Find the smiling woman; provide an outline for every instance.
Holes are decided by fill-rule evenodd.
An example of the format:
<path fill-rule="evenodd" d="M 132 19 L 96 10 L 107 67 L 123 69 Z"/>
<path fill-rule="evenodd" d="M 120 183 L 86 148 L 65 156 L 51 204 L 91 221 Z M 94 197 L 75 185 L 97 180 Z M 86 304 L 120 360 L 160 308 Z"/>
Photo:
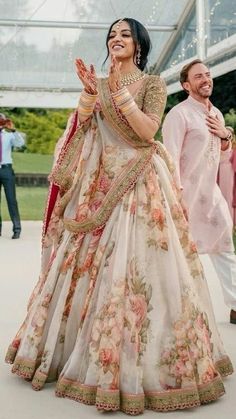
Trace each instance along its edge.
<path fill-rule="evenodd" d="M 55 162 L 50 178 L 51 183 L 43 231 L 42 266 L 39 280 L 29 300 L 27 317 L 8 349 L 6 361 L 13 364 L 13 372 L 32 382 L 33 389 L 40 390 L 48 381 L 57 381 L 56 395 L 88 404 L 95 404 L 99 410 L 121 410 L 128 414 L 136 415 L 143 412 L 145 407 L 157 411 L 191 408 L 218 398 L 225 392 L 221 377 L 232 373 L 232 365 L 224 350 L 217 330 L 205 279 L 195 246 L 191 239 L 180 199 L 180 192 L 174 182 L 172 161 L 162 145 L 154 141 L 154 135 L 160 125 L 166 101 L 166 88 L 162 78 L 143 73 L 150 48 L 149 35 L 141 23 L 131 18 L 124 18 L 113 23 L 108 31 L 107 44 L 109 59 L 109 69 L 107 78 L 98 79 L 93 65 L 87 66 L 80 57 L 76 61 L 76 70 L 84 88 L 79 100 L 78 108 L 70 118 L 64 135 L 56 147 Z"/>

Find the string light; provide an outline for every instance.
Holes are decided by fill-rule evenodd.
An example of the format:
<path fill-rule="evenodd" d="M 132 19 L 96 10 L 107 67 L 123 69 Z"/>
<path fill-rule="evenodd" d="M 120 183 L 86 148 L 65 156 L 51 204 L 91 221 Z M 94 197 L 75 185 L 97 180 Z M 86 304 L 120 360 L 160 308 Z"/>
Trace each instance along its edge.
<path fill-rule="evenodd" d="M 151 24 L 155 22 L 156 18 L 157 10 L 161 7 L 159 6 L 159 2 L 158 0 L 154 3 L 156 4 L 153 4 L 150 16 L 149 17 L 147 20 L 147 23 Z"/>
<path fill-rule="evenodd" d="M 181 48 L 181 51 L 176 58 L 172 61 L 171 61 L 170 65 L 171 69 L 173 67 L 180 62 L 180 59 L 183 60 L 187 58 L 187 52 L 192 49 L 194 48 L 198 41 L 198 37 L 196 36 L 194 36 L 190 42 L 185 46 Z M 207 22 L 208 25 L 210 25 L 214 16 L 216 9 L 221 5 L 221 1 L 219 0 L 217 0 L 214 4 L 210 10 L 209 15 L 212 17 L 207 19 L 206 20 L 203 24 L 204 26 Z M 209 38 L 207 37 L 209 36 L 205 35 L 205 41 Z M 196 34 L 198 34 L 198 29 L 196 29 Z M 217 43 L 218 41 L 219 40 L 215 40 L 214 43 Z"/>
<path fill-rule="evenodd" d="M 72 80 L 72 73 L 68 69 L 72 67 L 74 58 L 73 53 L 73 42 L 68 42 L 66 50 L 66 55 L 63 59 L 64 69 L 61 70 L 59 84 L 62 86 L 56 91 L 62 91 L 71 76 Z M 197 30 L 196 30 L 188 44 L 181 47 L 177 53 L 177 54 L 168 67 L 173 67 L 182 60 L 186 59 L 189 55 L 188 53 L 195 49 L 198 41 Z M 94 13 L 96 9 L 96 2 L 93 0 L 81 0 L 78 9 L 78 21 L 83 21 L 88 15 L 88 11 L 93 12 L 93 19 L 97 19 Z M 151 10 L 148 19 L 146 20 L 146 24 L 153 24 L 157 19 L 161 8 L 160 4 L 163 4 L 158 0 L 152 2 Z M 222 0 L 216 0 L 212 7 L 209 9 L 209 15 L 203 25 L 211 25 L 217 10 L 222 3 Z M 10 55 L 10 64 L 12 64 L 12 68 L 16 68 L 18 59 L 20 59 L 20 55 L 21 48 L 14 48 L 14 54 Z M 16 38 L 20 31 L 26 30 L 26 28 L 15 27 L 16 32 L 13 37 L 9 39 L 8 44 L 11 40 L 13 46 L 17 47 L 20 43 L 20 40 L 14 43 L 13 38 Z M 81 31 L 78 26 L 75 37 L 76 41 L 80 35 Z M 128 7 L 126 5 L 126 10 L 122 11 L 122 15 L 125 16 L 127 10 L 130 10 L 130 2 Z M 232 17 L 228 22 L 230 24 L 234 23 Z M 14 80 L 14 87 L 17 88 L 16 80 Z M 33 14 L 25 21 L 27 22 L 33 15 Z M 45 2 L 45 0 L 41 3 L 40 8 Z M 205 35 L 205 41 L 209 38 Z M 215 38 L 214 43 L 219 42 Z M 47 80 L 45 80 L 45 87 L 47 84 Z M 136 2 L 132 1 L 132 5 Z M 62 40 L 60 36 L 59 41 Z M 2 47 L 5 48 L 6 44 Z M 211 2 L 208 0 L 208 4 Z M 184 38 L 183 36 L 183 40 L 186 41 Z"/>

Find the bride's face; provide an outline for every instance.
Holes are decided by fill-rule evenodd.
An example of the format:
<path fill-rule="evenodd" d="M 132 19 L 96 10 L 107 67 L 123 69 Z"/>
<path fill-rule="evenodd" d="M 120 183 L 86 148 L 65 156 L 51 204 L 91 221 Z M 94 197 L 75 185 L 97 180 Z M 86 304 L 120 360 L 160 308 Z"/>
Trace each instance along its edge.
<path fill-rule="evenodd" d="M 133 59 L 134 54 L 135 50 L 135 44 L 132 36 L 131 31 L 129 24 L 125 21 L 120 21 L 113 25 L 110 32 L 108 39 L 108 45 L 109 55 L 113 55 L 119 60 L 131 58 Z"/>

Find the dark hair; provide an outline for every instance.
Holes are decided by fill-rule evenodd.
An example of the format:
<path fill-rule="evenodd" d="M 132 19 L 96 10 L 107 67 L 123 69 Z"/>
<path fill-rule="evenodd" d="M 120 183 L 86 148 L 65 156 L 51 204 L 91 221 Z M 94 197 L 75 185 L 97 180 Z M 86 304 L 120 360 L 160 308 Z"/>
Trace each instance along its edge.
<path fill-rule="evenodd" d="M 196 64 L 203 64 L 205 65 L 202 60 L 198 59 L 196 59 L 187 64 L 183 67 L 180 73 L 180 81 L 181 85 L 188 80 L 188 74 L 190 69 Z"/>
<path fill-rule="evenodd" d="M 114 25 L 120 21 L 124 21 L 128 23 L 130 27 L 132 37 L 135 45 L 135 49 L 133 59 L 134 64 L 141 70 L 144 70 L 148 61 L 148 55 L 151 49 L 151 41 L 148 32 L 144 26 L 138 21 L 132 18 L 121 18 L 123 19 L 118 19 L 112 23 L 108 31 L 106 39 L 107 55 L 105 60 L 103 64 L 107 61 L 109 54 L 108 45 L 109 37 L 111 30 Z M 141 50 L 140 63 L 138 64 L 135 60 L 136 55 L 138 46 L 140 46 Z"/>

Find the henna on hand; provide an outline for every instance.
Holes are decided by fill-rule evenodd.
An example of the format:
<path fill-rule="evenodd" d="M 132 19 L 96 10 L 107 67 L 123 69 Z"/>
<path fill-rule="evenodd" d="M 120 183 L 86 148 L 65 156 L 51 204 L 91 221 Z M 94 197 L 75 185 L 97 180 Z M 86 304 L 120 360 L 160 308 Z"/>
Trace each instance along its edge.
<path fill-rule="evenodd" d="M 76 66 L 76 72 L 84 87 L 86 92 L 93 95 L 97 94 L 97 80 L 94 66 L 91 64 L 88 70 L 82 59 L 78 58 L 75 62 Z"/>

